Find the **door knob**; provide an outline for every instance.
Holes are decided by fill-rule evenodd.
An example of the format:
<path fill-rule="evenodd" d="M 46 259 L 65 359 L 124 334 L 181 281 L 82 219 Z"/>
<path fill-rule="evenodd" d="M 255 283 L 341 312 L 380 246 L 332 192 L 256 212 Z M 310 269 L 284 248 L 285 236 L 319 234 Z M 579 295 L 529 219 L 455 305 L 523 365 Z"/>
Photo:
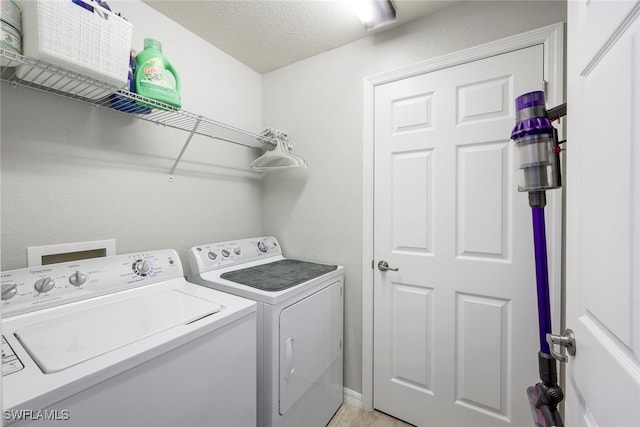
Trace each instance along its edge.
<path fill-rule="evenodd" d="M 550 351 L 551 355 L 558 361 L 566 363 L 568 359 L 567 357 L 554 350 L 554 344 L 558 345 L 567 349 L 567 353 L 572 356 L 575 356 L 576 352 L 576 346 L 575 335 L 571 329 L 566 329 L 562 335 L 558 335 L 547 333 L 546 338 L 548 345 L 549 343 Z"/>
<path fill-rule="evenodd" d="M 386 261 L 380 261 L 378 264 L 378 269 L 381 271 L 399 271 L 399 268 L 391 268 Z"/>

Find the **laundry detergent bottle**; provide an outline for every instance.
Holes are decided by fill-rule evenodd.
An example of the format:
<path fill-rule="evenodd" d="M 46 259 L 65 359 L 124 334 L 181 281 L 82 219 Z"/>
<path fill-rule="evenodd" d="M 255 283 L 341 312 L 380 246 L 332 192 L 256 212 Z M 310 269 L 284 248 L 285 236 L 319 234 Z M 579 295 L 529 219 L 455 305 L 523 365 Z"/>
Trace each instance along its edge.
<path fill-rule="evenodd" d="M 135 92 L 140 95 L 170 105 L 179 109 L 181 107 L 180 92 L 180 80 L 178 74 L 171 64 L 162 54 L 162 47 L 160 42 L 151 38 L 146 38 L 144 41 L 144 49 L 136 55 L 135 86 Z"/>

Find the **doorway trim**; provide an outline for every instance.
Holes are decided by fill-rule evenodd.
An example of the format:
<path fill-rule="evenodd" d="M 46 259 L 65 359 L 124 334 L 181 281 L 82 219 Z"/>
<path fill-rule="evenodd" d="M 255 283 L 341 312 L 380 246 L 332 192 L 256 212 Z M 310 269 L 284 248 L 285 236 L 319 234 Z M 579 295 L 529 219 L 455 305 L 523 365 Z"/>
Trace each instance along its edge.
<path fill-rule="evenodd" d="M 374 368 L 373 364 L 374 316 L 373 285 L 374 271 L 373 267 L 374 217 L 374 106 L 376 86 L 494 56 L 516 50 L 542 44 L 544 52 L 544 75 L 546 96 L 548 104 L 554 106 L 564 103 L 564 22 L 551 25 L 410 65 L 402 68 L 365 77 L 363 81 L 363 194 L 362 299 L 362 384 L 361 407 L 368 410 L 373 410 L 373 392 Z M 556 302 L 552 308 L 555 328 L 559 330 L 563 325 L 561 297 L 563 285 L 562 278 L 562 191 L 553 191 L 547 196 L 549 203 L 547 214 L 549 218 L 553 218 L 548 227 L 549 271 L 549 279 L 551 287 L 551 299 Z M 560 124 L 558 132 L 562 135 L 565 127 Z"/>

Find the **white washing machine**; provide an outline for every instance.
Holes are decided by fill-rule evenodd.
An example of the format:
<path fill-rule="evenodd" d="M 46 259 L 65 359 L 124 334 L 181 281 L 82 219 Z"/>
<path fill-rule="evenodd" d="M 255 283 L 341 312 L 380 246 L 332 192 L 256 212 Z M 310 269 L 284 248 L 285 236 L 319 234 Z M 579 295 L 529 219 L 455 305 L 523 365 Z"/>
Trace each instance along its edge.
<path fill-rule="evenodd" d="M 325 426 L 343 402 L 343 267 L 336 265 L 326 265 L 285 258 L 275 237 L 263 237 L 195 246 L 187 254 L 191 273 L 190 280 L 208 287 L 255 300 L 258 305 L 258 396 L 258 425 L 268 427 L 284 426 L 299 427 Z"/>
<path fill-rule="evenodd" d="M 2 375 L 4 422 L 16 426 L 129 426 L 133 427 L 184 426 L 255 426 L 257 415 L 256 402 L 251 398 L 256 392 L 256 305 L 253 301 L 186 282 L 177 253 L 173 249 L 133 254 L 113 256 L 2 272 Z"/>

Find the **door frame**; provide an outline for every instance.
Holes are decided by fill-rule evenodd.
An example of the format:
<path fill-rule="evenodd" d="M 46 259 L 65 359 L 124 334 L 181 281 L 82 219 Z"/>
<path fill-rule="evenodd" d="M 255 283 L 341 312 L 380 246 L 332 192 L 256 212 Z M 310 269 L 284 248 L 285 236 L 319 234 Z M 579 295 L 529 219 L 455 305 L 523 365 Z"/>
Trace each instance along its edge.
<path fill-rule="evenodd" d="M 553 106 L 561 104 L 564 100 L 564 23 L 561 22 L 417 63 L 398 69 L 363 78 L 364 111 L 363 116 L 363 211 L 362 228 L 363 232 L 362 261 L 362 380 L 361 407 L 368 410 L 373 410 L 373 392 L 374 368 L 373 351 L 374 329 L 374 271 L 373 267 L 374 253 L 374 127 L 375 123 L 374 108 L 376 86 L 494 56 L 516 50 L 542 44 L 544 52 L 544 76 L 548 105 Z M 549 219 L 547 226 L 547 234 L 549 257 L 549 277 L 551 297 L 553 305 L 552 312 L 555 334 L 564 326 L 562 296 L 563 283 L 562 240 L 562 191 L 552 191 L 547 194 L 548 205 L 546 214 Z M 563 134 L 562 125 L 558 131 Z M 506 131 L 505 138 L 509 135 Z"/>

